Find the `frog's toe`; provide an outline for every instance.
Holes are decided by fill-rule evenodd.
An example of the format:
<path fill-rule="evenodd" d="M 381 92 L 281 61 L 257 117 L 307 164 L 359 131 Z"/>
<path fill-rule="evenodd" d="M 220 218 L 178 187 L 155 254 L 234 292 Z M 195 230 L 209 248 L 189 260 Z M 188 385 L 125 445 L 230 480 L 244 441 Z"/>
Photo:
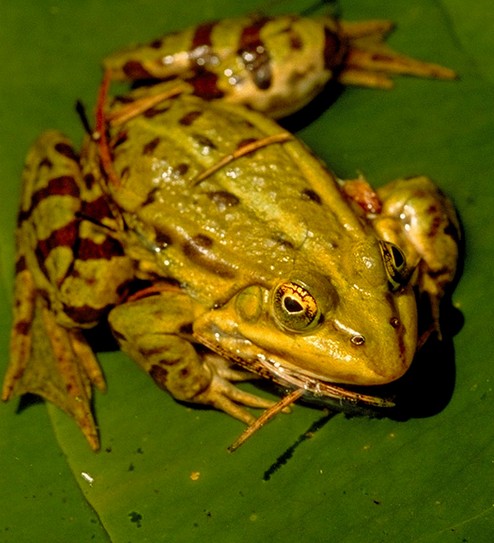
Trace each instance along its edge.
<path fill-rule="evenodd" d="M 228 360 L 216 354 L 208 354 L 205 359 L 207 364 L 210 368 L 214 368 L 214 373 L 225 380 L 234 382 L 254 380 L 259 378 L 258 375 L 246 370 L 240 369 L 236 369 L 235 364 Z"/>
<path fill-rule="evenodd" d="M 105 385 L 104 378 L 93 354 L 79 330 L 68 330 L 57 323 L 54 315 L 46 306 L 42 298 L 38 295 L 34 303 L 32 319 L 28 326 L 14 327 L 12 342 L 12 358 L 5 380 L 2 399 L 6 400 L 14 396 L 29 393 L 39 395 L 63 410 L 75 419 L 91 447 L 96 451 L 99 447 L 98 432 L 91 408 L 92 384 L 104 391 Z M 26 334 L 20 334 L 18 330 L 26 328 Z"/>
<path fill-rule="evenodd" d="M 247 411 L 245 407 L 261 408 L 265 409 L 274 405 L 274 402 L 241 390 L 225 379 L 215 375 L 208 389 L 201 394 L 196 400 L 202 403 L 208 404 L 250 425 L 256 420 L 256 417 Z"/>

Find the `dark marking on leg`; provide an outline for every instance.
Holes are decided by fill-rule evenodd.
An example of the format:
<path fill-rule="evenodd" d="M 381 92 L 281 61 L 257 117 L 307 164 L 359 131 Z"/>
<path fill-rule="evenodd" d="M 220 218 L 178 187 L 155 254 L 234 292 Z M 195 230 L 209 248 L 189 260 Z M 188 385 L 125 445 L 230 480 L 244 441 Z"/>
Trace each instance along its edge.
<path fill-rule="evenodd" d="M 294 50 L 302 50 L 303 48 L 303 41 L 301 37 L 297 32 L 292 29 L 291 28 L 289 32 L 290 42 L 290 47 Z"/>
<path fill-rule="evenodd" d="M 90 306 L 86 305 L 80 306 L 71 306 L 64 303 L 63 308 L 64 313 L 74 322 L 79 324 L 84 325 L 96 324 L 106 312 L 108 312 L 111 306 L 107 306 L 100 308 L 94 308 Z"/>
<path fill-rule="evenodd" d="M 62 246 L 69 247 L 74 247 L 78 238 L 78 221 L 74 220 L 62 227 L 52 232 L 46 239 L 38 241 L 35 251 L 40 267 L 44 270 L 44 261 L 49 255 L 52 250 Z"/>
<path fill-rule="evenodd" d="M 94 174 L 90 173 L 88 173 L 84 175 L 83 180 L 85 185 L 88 190 L 91 190 L 94 185 L 96 180 Z"/>
<path fill-rule="evenodd" d="M 122 69 L 128 79 L 132 80 L 147 79 L 152 79 L 152 74 L 147 71 L 139 61 L 130 60 L 125 63 Z"/>
<path fill-rule="evenodd" d="M 79 158 L 77 154 L 75 152 L 71 145 L 68 144 L 63 142 L 58 142 L 54 147 L 57 152 L 63 156 L 75 162 L 78 162 Z"/>
<path fill-rule="evenodd" d="M 194 90 L 194 94 L 206 100 L 212 100 L 221 98 L 224 96 L 224 92 L 220 90 L 217 84 L 218 80 L 218 76 L 214 73 L 204 69 L 190 78 L 189 77 L 186 81 L 191 84 Z"/>
<path fill-rule="evenodd" d="M 111 209 L 105 196 L 100 196 L 100 197 L 92 201 L 82 203 L 82 207 L 80 213 L 78 214 L 80 218 L 88 220 L 97 224 L 101 224 L 105 218 L 114 219 Z"/>
<path fill-rule="evenodd" d="M 110 260 L 116 256 L 124 256 L 124 251 L 122 245 L 116 240 L 108 237 L 101 243 L 96 243 L 92 240 L 88 238 L 81 238 L 79 241 L 78 246 L 75 252 L 75 256 L 79 260 L 85 261 L 94 259 L 105 260 Z"/>
<path fill-rule="evenodd" d="M 272 76 L 269 53 L 266 48 L 260 36 L 261 30 L 270 19 L 268 18 L 259 18 L 254 20 L 252 24 L 244 28 L 241 35 L 237 54 L 242 60 L 246 68 L 252 75 L 254 83 L 260 90 L 266 90 L 271 86 L 272 80 Z"/>
<path fill-rule="evenodd" d="M 159 49 L 162 47 L 163 43 L 163 39 L 156 39 L 149 43 L 149 47 L 153 48 L 154 49 Z"/>
<path fill-rule="evenodd" d="M 212 42 L 211 37 L 213 28 L 216 26 L 216 22 L 207 22 L 197 26 L 192 40 L 192 45 L 191 49 L 192 51 L 198 47 L 208 46 L 208 47 L 212 46 Z"/>
<path fill-rule="evenodd" d="M 15 325 L 15 332 L 18 334 L 25 335 L 25 336 L 29 335 L 29 334 L 31 327 L 31 323 L 32 322 L 23 320 L 18 322 Z"/>
<path fill-rule="evenodd" d="M 154 380 L 159 387 L 166 390 L 166 386 L 168 371 L 160 365 L 155 364 L 150 367 L 149 373 L 150 377 Z"/>
<path fill-rule="evenodd" d="M 15 273 L 17 274 L 27 269 L 27 266 L 26 261 L 24 256 L 22 256 L 16 261 L 15 266 Z"/>
<path fill-rule="evenodd" d="M 49 169 L 53 167 L 53 163 L 52 162 L 48 157 L 44 157 L 39 163 L 38 165 L 38 169 L 45 167 Z"/>
<path fill-rule="evenodd" d="M 50 179 L 47 186 L 39 189 L 32 194 L 29 209 L 25 211 L 21 210 L 18 217 L 19 223 L 29 218 L 33 211 L 39 203 L 51 196 L 71 196 L 75 198 L 80 198 L 80 190 L 78 184 L 72 176 L 61 176 Z"/>

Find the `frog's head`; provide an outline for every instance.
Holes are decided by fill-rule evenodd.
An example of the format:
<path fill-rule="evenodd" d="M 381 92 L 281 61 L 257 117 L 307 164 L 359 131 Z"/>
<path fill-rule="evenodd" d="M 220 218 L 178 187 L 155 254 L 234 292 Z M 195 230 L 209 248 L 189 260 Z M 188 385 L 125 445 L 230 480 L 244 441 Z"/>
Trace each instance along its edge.
<path fill-rule="evenodd" d="M 384 244 L 378 257 L 367 248 L 358 248 L 341 261 L 331 277 L 320 271 L 324 266 L 319 263 L 318 271 L 311 269 L 295 270 L 287 278 L 280 278 L 271 285 L 251 285 L 238 292 L 228 303 L 202 316 L 196 324 L 195 331 L 200 340 L 217 352 L 237 361 L 244 366 L 278 382 L 318 390 L 318 384 L 333 383 L 364 386 L 386 384 L 402 376 L 410 365 L 415 353 L 417 337 L 417 314 L 415 297 L 402 272 L 399 251 L 389 244 Z M 350 268 L 352 281 L 346 280 Z"/>

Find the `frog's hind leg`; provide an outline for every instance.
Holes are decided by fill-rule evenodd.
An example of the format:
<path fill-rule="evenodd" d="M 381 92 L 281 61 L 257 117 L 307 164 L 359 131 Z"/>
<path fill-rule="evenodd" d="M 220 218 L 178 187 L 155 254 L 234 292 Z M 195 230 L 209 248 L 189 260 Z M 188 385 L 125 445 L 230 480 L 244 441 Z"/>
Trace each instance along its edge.
<path fill-rule="evenodd" d="M 353 22 L 340 21 L 341 31 L 349 43 L 349 49 L 346 58 L 344 67 L 339 76 L 339 81 L 343 84 L 387 89 L 393 86 L 391 74 L 411 75 L 418 77 L 445 79 L 453 79 L 457 77 L 456 73 L 452 70 L 437 64 L 425 62 L 406 56 L 395 51 L 385 44 L 385 39 L 388 33 L 393 29 L 392 21 L 372 20 L 371 21 Z"/>
<path fill-rule="evenodd" d="M 72 330 L 64 328 L 57 323 L 54 314 L 48 308 L 47 303 L 37 290 L 29 269 L 18 270 L 15 285 L 15 298 L 14 319 L 11 337 L 11 359 L 4 381 L 1 400 L 7 401 L 14 396 L 32 393 L 40 396 L 53 403 L 73 417 L 79 425 L 91 447 L 96 451 L 99 447 L 98 431 L 91 411 L 91 384 L 103 391 L 105 388 L 105 382 L 98 364 L 91 350 L 88 346 L 80 330 Z"/>
<path fill-rule="evenodd" d="M 75 418 L 94 450 L 99 446 L 96 427 L 90 408 L 91 385 L 105 389 L 103 376 L 96 360 L 84 338 L 81 329 L 93 327 L 104 317 L 111 306 L 119 301 L 132 268 L 118 243 L 110 237 L 114 223 L 111 211 L 95 180 L 96 172 L 88 171 L 83 175 L 77 155 L 68 139 L 58 132 L 50 131 L 40 136 L 29 152 L 22 178 L 23 185 L 16 237 L 16 270 L 14 316 L 11 339 L 11 358 L 4 384 L 2 396 L 4 400 L 26 393 L 35 393 L 52 402 Z"/>

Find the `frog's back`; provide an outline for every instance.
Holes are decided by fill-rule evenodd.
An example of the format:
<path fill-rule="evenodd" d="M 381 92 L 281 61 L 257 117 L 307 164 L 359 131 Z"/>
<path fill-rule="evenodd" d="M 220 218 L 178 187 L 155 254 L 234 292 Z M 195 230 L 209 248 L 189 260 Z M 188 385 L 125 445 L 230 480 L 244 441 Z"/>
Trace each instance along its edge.
<path fill-rule="evenodd" d="M 171 276 L 214 302 L 251 282 L 268 284 L 308 259 L 317 257 L 324 268 L 324 257 L 330 257 L 334 247 L 350 242 L 363 227 L 344 201 L 334 178 L 302 145 L 287 134 L 284 142 L 263 144 L 259 149 L 232 160 L 225 158 L 264 138 L 284 132 L 279 126 L 255 113 L 231 105 L 205 102 L 192 96 L 184 96 L 161 105 L 123 124 L 114 136 L 114 169 L 122 185 L 115 192 L 115 200 L 126 212 L 126 221 L 146 242 L 162 276 Z M 227 163 L 215 169 L 222 159 Z M 211 174 L 203 176 L 211 168 Z"/>

